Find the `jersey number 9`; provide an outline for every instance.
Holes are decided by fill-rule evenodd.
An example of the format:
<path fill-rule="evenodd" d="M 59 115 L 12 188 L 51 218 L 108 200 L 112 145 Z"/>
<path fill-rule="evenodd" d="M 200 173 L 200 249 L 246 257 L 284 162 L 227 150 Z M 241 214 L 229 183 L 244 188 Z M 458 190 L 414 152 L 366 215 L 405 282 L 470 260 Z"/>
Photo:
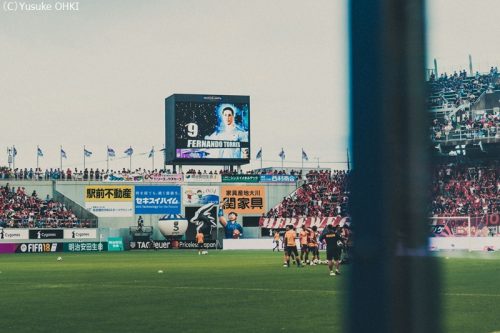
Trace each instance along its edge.
<path fill-rule="evenodd" d="M 189 137 L 197 137 L 198 133 L 198 125 L 195 123 L 189 123 L 185 125 L 187 128 L 187 133 Z"/>

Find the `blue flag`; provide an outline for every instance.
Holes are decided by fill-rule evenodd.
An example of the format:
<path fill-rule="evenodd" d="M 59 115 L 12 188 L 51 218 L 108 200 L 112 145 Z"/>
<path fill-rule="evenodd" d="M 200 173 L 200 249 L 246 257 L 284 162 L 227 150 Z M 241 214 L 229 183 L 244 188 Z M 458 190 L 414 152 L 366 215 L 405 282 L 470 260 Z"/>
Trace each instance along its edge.
<path fill-rule="evenodd" d="M 115 151 L 114 150 L 114 149 L 108 147 L 107 152 L 108 156 L 111 157 L 115 157 L 116 155 Z"/>
<path fill-rule="evenodd" d="M 150 158 L 154 156 L 154 148 L 152 148 L 149 154 L 148 158 Z"/>
<path fill-rule="evenodd" d="M 41 157 L 44 156 L 42 151 L 38 146 L 37 151 L 37 155 Z"/>
<path fill-rule="evenodd" d="M 133 154 L 133 150 L 132 147 L 130 147 L 124 151 L 125 154 L 129 156 L 131 156 Z"/>
<path fill-rule="evenodd" d="M 17 156 L 17 150 L 14 146 L 13 149 L 13 153 L 12 153 L 14 157 Z"/>
<path fill-rule="evenodd" d="M 305 151 L 302 149 L 302 159 L 306 160 L 307 161 L 308 161 L 308 157 Z"/>
<path fill-rule="evenodd" d="M 66 152 L 61 148 L 60 154 L 61 152 L 61 157 L 66 159 L 67 157 Z"/>
<path fill-rule="evenodd" d="M 87 157 L 91 157 L 92 153 L 91 151 L 84 149 L 84 155 Z"/>
<path fill-rule="evenodd" d="M 282 147 L 281 153 L 280 151 L 279 156 L 282 160 L 285 159 L 285 153 Z"/>
<path fill-rule="evenodd" d="M 262 147 L 258 152 L 256 156 L 256 159 L 261 159 L 262 157 Z"/>

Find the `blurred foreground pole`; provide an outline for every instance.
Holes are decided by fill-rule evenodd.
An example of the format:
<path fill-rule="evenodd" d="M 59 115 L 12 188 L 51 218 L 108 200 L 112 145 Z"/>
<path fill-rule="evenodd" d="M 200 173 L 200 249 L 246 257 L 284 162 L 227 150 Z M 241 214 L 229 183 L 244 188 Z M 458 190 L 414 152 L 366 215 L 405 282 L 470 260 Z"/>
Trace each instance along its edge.
<path fill-rule="evenodd" d="M 351 99 L 352 193 L 351 210 L 354 233 L 354 256 L 349 297 L 349 312 L 346 325 L 349 332 L 441 332 L 439 317 L 440 300 L 439 295 L 439 277 L 435 263 L 427 254 L 428 220 L 426 210 L 430 188 L 430 164 L 427 115 L 425 103 L 425 55 L 424 0 L 350 0 Z"/>

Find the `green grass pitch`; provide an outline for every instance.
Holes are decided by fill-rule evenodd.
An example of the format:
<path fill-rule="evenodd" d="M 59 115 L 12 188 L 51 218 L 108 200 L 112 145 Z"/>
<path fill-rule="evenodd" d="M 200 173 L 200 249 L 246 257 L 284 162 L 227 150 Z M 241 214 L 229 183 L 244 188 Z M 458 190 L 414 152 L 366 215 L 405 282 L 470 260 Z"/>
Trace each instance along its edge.
<path fill-rule="evenodd" d="M 269 251 L 212 251 L 206 256 L 199 256 L 195 250 L 174 251 L 74 254 L 24 254 L 0 256 L 1 332 L 274 332 L 343 332 L 343 312 L 346 302 L 346 282 L 348 278 L 349 265 L 343 266 L 345 275 L 330 277 L 325 265 L 301 268 L 282 268 L 282 254 Z M 470 258 L 449 255 L 449 260 L 443 256 L 436 259 L 442 261 L 443 289 L 443 325 L 447 332 L 487 332 L 500 331 L 500 255 L 494 254 L 467 254 Z M 62 255 L 63 261 L 55 260 Z"/>

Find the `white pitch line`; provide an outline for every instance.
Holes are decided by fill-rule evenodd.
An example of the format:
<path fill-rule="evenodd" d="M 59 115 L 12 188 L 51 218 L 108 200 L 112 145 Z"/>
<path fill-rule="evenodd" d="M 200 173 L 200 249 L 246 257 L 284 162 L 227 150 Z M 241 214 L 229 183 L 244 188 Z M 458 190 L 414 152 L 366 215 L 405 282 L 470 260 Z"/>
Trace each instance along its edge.
<path fill-rule="evenodd" d="M 482 294 L 464 293 L 442 293 L 442 295 L 447 296 L 451 296 L 468 297 L 500 297 L 500 294 Z"/>
<path fill-rule="evenodd" d="M 180 289 L 203 290 L 239 291 L 271 292 L 295 292 L 300 293 L 307 292 L 305 293 L 340 294 L 347 294 L 347 291 L 323 290 L 299 289 L 283 289 L 261 288 L 247 288 L 225 287 L 212 287 L 190 286 L 166 286 L 152 285 L 146 286 L 143 287 L 147 287 L 159 289 Z M 25 283 L 15 282 L 8 282 L 1 285 L 24 285 L 29 288 L 30 287 L 34 289 L 49 288 L 60 288 L 83 287 L 126 287 L 137 286 L 137 284 L 121 284 L 105 282 L 103 283 L 70 283 L 66 284 L 62 283 L 56 284 L 46 284 L 26 285 Z M 496 298 L 500 297 L 500 294 L 486 294 L 464 293 L 441 293 L 442 296 L 473 297 L 492 297 Z"/>

